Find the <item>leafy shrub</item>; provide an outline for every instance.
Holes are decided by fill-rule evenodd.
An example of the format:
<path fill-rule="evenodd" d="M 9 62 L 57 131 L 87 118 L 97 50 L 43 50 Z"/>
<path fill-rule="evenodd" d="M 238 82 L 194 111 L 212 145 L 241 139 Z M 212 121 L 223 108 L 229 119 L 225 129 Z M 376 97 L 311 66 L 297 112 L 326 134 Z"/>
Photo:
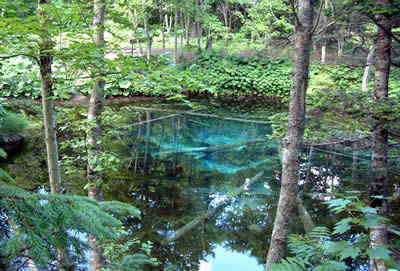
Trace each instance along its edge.
<path fill-rule="evenodd" d="M 189 69 L 201 73 L 209 83 L 216 91 L 218 95 L 234 95 L 238 96 L 245 95 L 253 95 L 279 97 L 287 101 L 291 87 L 291 78 L 292 68 L 290 62 L 282 59 L 273 59 L 266 57 L 261 57 L 253 56 L 249 57 L 236 55 L 224 56 L 219 55 L 213 52 L 205 52 L 197 58 L 194 64 Z"/>
<path fill-rule="evenodd" d="M 382 259 L 389 268 L 396 271 L 400 266 L 395 262 L 389 247 L 382 247 L 370 248 L 369 243 L 369 230 L 383 223 L 387 223 L 390 232 L 399 237 L 400 233 L 393 225 L 388 224 L 388 219 L 378 215 L 378 210 L 370 207 L 365 202 L 360 199 L 360 193 L 357 191 L 351 191 L 339 198 L 333 199 L 327 202 L 331 212 L 342 217 L 336 224 L 332 232 L 328 229 L 324 227 L 315 227 L 311 232 L 304 235 L 291 235 L 289 238 L 289 250 L 296 256 L 284 259 L 280 264 L 274 264 L 272 270 L 277 271 L 281 271 L 290 270 L 294 271 L 313 270 L 317 271 L 350 270 L 362 270 L 358 268 L 366 265 L 369 258 Z"/>
<path fill-rule="evenodd" d="M 33 63 L 29 60 L 22 58 L 13 58 L 15 59 L 10 59 L 4 62 L 0 66 L 0 75 L 2 79 L 0 83 L 0 96 L 11 97 L 9 96 L 20 97 L 26 97 L 37 98 L 40 94 L 40 82 L 38 79 L 38 67 Z"/>
<path fill-rule="evenodd" d="M 9 141 L 13 137 L 18 135 L 22 135 L 23 132 L 27 125 L 27 121 L 19 115 L 11 112 L 6 111 L 2 111 L 1 115 L 0 116 L 0 142 L 5 142 Z"/>

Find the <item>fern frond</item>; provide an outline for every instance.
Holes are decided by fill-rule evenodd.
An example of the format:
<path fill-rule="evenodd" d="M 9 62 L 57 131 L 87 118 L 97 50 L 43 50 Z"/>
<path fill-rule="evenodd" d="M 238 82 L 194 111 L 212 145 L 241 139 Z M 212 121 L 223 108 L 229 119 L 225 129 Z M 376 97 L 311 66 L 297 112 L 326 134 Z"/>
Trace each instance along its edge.
<path fill-rule="evenodd" d="M 289 257 L 285 259 L 280 262 L 282 263 L 272 265 L 272 271 L 303 271 L 307 270 L 308 263 L 303 260 L 303 259 L 295 257 Z"/>

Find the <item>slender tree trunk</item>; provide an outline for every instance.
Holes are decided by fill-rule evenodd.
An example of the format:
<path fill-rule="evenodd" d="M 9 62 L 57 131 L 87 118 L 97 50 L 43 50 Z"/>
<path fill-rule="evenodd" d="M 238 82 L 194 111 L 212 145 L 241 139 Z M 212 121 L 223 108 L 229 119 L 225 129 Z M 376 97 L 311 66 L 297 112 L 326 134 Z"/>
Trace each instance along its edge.
<path fill-rule="evenodd" d="M 93 199 L 98 200 L 103 200 L 102 190 L 100 186 L 103 178 L 103 172 L 96 169 L 99 165 L 102 152 L 102 147 L 101 142 L 102 132 L 100 116 L 103 109 L 104 91 L 105 81 L 101 79 L 96 79 L 90 98 L 87 119 L 93 126 L 87 133 L 87 148 L 88 152 L 87 175 L 89 186 L 88 196 Z M 95 32 L 95 40 L 96 44 L 101 51 L 105 48 L 104 25 L 106 5 L 106 0 L 94 0 L 94 12 L 93 25 Z M 104 265 L 104 261 L 103 252 L 94 236 L 90 235 L 89 238 L 89 243 L 91 248 L 90 265 L 92 271 L 97 271 L 102 269 Z"/>
<path fill-rule="evenodd" d="M 188 13 L 185 17 L 185 30 L 186 30 L 185 32 L 186 46 L 189 46 L 190 44 L 190 40 L 191 24 L 190 16 Z"/>
<path fill-rule="evenodd" d="M 368 54 L 366 64 L 364 71 L 362 82 L 362 89 L 364 92 L 368 92 L 368 86 L 371 69 L 374 64 L 374 58 L 376 47 L 374 46 L 372 46 Z"/>
<path fill-rule="evenodd" d="M 150 60 L 151 55 L 152 43 L 152 38 L 150 34 L 149 29 L 148 20 L 146 16 L 145 15 L 144 21 L 144 25 L 145 33 L 147 41 L 147 47 L 146 56 L 147 60 Z"/>
<path fill-rule="evenodd" d="M 42 108 L 44 120 L 45 136 L 49 177 L 49 181 L 51 193 L 61 193 L 61 174 L 57 140 L 57 130 L 55 117 L 54 106 L 52 99 L 54 96 L 52 68 L 53 56 L 51 52 L 54 45 L 50 35 L 46 28 L 49 22 L 45 9 L 45 5 L 51 5 L 51 0 L 38 0 L 38 15 L 42 27 L 39 57 L 40 74 L 41 82 Z M 57 249 L 57 258 L 59 262 L 59 270 L 64 271 L 70 270 L 74 269 L 69 260 L 68 253 L 66 248 Z"/>
<path fill-rule="evenodd" d="M 47 155 L 47 159 L 49 175 L 49 178 L 51 193 L 59 193 L 61 186 L 61 175 L 56 132 L 57 130 L 53 103 L 52 98 L 54 95 L 52 73 L 52 63 L 53 57 L 50 52 L 53 48 L 51 39 L 46 40 L 44 37 L 41 44 L 40 53 L 40 68 L 41 84 L 42 106 L 43 114 L 44 118 L 45 136 Z M 41 1 L 42 4 L 44 1 Z"/>
<path fill-rule="evenodd" d="M 165 26 L 166 22 L 164 20 L 163 22 L 164 15 L 163 17 L 161 13 L 160 15 L 161 28 L 162 44 L 162 48 L 165 49 L 166 47 L 166 41 L 165 36 L 166 24 Z"/>
<path fill-rule="evenodd" d="M 175 63 L 178 63 L 178 57 L 179 59 L 178 52 L 178 35 L 177 31 L 178 21 L 178 12 L 179 11 L 175 10 L 175 14 L 174 29 L 174 51 L 175 59 Z"/>
<path fill-rule="evenodd" d="M 282 175 L 280 195 L 278 205 L 273 231 L 266 262 L 265 270 L 270 271 L 272 264 L 277 263 L 285 256 L 290 220 L 293 216 L 295 211 L 298 191 L 299 167 L 299 157 L 303 140 L 305 116 L 305 99 L 308 82 L 310 57 L 310 53 L 312 45 L 313 12 L 312 0 L 299 0 L 295 36 L 296 34 L 296 53 L 295 68 L 293 78 L 293 88 L 291 94 L 291 99 L 289 109 L 289 117 L 287 134 L 282 143 Z"/>
<path fill-rule="evenodd" d="M 388 196 L 387 154 L 388 142 L 388 131 L 386 127 L 384 112 L 373 117 L 375 121 L 373 129 L 373 155 L 372 162 L 373 180 L 370 186 L 370 196 Z M 391 31 L 391 22 L 389 18 L 382 14 L 376 15 L 376 19 L 380 25 L 385 29 L 378 27 L 377 33 L 376 52 L 375 77 L 374 98 L 376 102 L 384 102 L 388 97 L 389 92 L 388 85 L 391 62 L 390 58 L 391 54 L 392 40 L 387 31 Z M 384 247 L 388 244 L 387 227 L 386 223 L 382 222 L 375 226 L 370 228 L 370 247 L 375 248 Z M 372 207 L 378 208 L 378 214 L 384 217 L 387 217 L 387 200 L 372 198 L 371 203 Z M 370 258 L 370 271 L 386 271 L 385 263 L 382 259 Z M 390 5 L 391 0 L 376 0 L 377 7 L 384 9 Z"/>
<path fill-rule="evenodd" d="M 169 33 L 171 33 L 172 25 L 172 16 L 168 16 L 166 13 L 165 17 L 165 21 L 168 34 Z"/>
<path fill-rule="evenodd" d="M 205 50 L 212 50 L 213 48 L 213 37 L 211 32 L 209 29 L 209 32 L 207 36 L 207 38 Z"/>
<path fill-rule="evenodd" d="M 201 47 L 201 41 L 203 33 L 203 31 L 200 22 L 200 18 L 197 18 L 201 16 L 202 15 L 198 14 L 195 20 L 196 20 L 197 44 L 199 53 L 200 52 L 202 48 Z M 200 11 L 201 10 L 201 6 L 202 4 L 201 0 L 197 0 L 196 3 L 197 3 L 197 7 Z"/>
<path fill-rule="evenodd" d="M 326 59 L 327 41 L 327 30 L 326 28 L 328 24 L 328 17 L 324 14 L 322 14 L 322 21 L 324 30 L 323 31 L 323 39 L 321 49 L 321 64 L 326 64 Z M 324 8 L 327 9 L 329 5 L 329 4 L 328 0 L 325 0 L 324 3 Z"/>
<path fill-rule="evenodd" d="M 326 48 L 327 46 L 326 41 L 323 41 L 323 43 L 321 47 L 321 64 L 326 64 Z"/>

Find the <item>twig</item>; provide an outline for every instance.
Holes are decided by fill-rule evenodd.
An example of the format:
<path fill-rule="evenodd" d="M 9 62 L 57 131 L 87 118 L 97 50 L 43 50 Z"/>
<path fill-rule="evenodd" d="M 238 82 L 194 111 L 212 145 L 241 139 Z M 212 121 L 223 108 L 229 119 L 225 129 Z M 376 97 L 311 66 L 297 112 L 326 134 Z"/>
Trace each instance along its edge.
<path fill-rule="evenodd" d="M 313 35 L 317 28 L 318 27 L 321 15 L 323 6 L 324 6 L 324 1 L 321 1 L 318 14 L 316 23 L 315 24 L 311 32 L 311 35 Z"/>

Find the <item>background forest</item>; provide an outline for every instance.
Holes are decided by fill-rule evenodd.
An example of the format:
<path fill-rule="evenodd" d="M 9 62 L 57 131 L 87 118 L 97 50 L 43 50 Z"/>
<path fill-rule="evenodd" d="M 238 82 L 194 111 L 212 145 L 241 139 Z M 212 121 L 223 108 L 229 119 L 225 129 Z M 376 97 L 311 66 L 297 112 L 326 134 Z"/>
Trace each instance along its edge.
<path fill-rule="evenodd" d="M 0 267 L 6 270 L 203 270 L 219 247 L 253 256 L 260 270 L 400 270 L 400 168 L 399 157 L 400 122 L 400 0 L 103 0 L 0 0 Z"/>

